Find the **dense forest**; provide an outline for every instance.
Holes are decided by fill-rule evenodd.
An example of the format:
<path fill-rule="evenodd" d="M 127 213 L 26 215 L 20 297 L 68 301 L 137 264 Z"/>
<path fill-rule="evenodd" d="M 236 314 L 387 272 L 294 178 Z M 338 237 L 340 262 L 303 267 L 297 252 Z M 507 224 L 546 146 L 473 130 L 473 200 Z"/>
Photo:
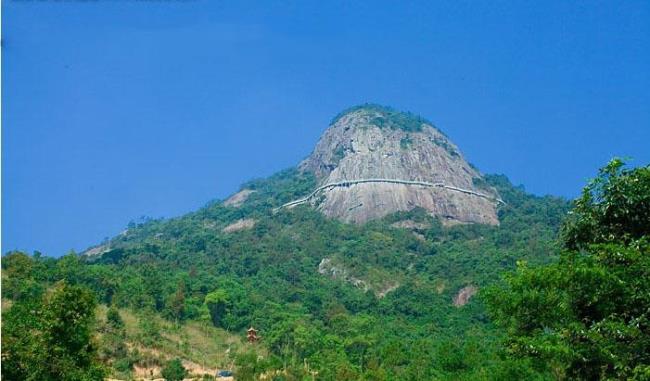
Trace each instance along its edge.
<path fill-rule="evenodd" d="M 81 256 L 73 252 L 58 259 L 13 251 L 2 257 L 2 376 L 7 380 L 95 380 L 104 378 L 133 379 L 136 369 L 145 369 L 153 375 L 175 381 L 189 374 L 188 361 L 233 371 L 236 380 L 479 380 L 650 379 L 650 167 L 628 168 L 619 160 L 612 160 L 572 203 L 559 198 L 532 196 L 502 176 L 486 176 L 486 186 L 494 187 L 505 202 L 499 209 L 500 226 L 444 224 L 420 209 L 397 213 L 361 226 L 326 218 L 307 205 L 274 212 L 275 207 L 309 193 L 315 186 L 315 178 L 293 169 L 242 186 L 253 191 L 240 206 L 214 201 L 197 211 L 178 218 L 132 222 L 124 232 Z M 246 329 L 256 327 L 261 340 L 246 344 Z"/>

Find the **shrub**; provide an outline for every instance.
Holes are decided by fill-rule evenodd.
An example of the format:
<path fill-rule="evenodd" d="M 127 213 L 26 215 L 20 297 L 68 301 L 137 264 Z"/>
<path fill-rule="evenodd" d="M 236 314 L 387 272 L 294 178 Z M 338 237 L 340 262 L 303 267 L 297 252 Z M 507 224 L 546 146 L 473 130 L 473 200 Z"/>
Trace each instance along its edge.
<path fill-rule="evenodd" d="M 121 328 L 125 325 L 120 315 L 118 309 L 113 306 L 108 309 L 107 314 L 107 321 L 109 325 L 113 328 Z"/>
<path fill-rule="evenodd" d="M 167 381 L 182 381 L 187 374 L 187 370 L 183 366 L 181 360 L 177 358 L 168 362 L 162 370 L 161 374 L 163 378 Z"/>

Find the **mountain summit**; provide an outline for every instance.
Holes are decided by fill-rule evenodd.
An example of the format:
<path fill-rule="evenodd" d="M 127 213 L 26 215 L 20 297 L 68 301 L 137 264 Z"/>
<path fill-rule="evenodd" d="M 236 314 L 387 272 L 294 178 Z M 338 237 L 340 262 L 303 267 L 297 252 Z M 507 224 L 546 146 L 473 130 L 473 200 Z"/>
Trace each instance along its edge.
<path fill-rule="evenodd" d="M 347 222 L 361 223 L 399 211 L 407 211 L 420 206 L 446 223 L 476 223 L 498 225 L 497 206 L 500 200 L 495 190 L 487 186 L 481 174 L 464 159 L 457 146 L 450 141 L 448 137 L 426 120 L 416 115 L 377 105 L 368 104 L 349 109 L 336 116 L 319 141 L 312 154 L 298 166 L 302 172 L 313 172 L 320 186 L 308 197 L 285 204 L 289 206 L 309 202 L 329 217 L 337 218 Z"/>

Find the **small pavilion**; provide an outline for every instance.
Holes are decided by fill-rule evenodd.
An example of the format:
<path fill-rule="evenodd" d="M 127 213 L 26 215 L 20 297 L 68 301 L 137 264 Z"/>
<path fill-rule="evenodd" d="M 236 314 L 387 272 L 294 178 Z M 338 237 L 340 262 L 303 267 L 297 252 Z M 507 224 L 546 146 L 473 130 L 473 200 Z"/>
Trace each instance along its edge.
<path fill-rule="evenodd" d="M 258 335 L 257 334 L 257 330 L 255 329 L 251 326 L 247 331 L 247 339 L 249 343 L 254 343 L 258 341 L 259 339 Z"/>

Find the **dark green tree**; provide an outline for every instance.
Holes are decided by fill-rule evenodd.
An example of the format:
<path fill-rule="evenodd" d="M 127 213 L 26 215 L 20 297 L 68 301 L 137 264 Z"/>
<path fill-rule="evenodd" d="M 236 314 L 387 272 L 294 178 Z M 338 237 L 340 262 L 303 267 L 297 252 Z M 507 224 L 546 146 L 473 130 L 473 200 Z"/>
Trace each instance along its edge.
<path fill-rule="evenodd" d="M 118 310 L 115 306 L 111 306 L 107 311 L 107 322 L 109 326 L 115 329 L 119 329 L 124 327 L 124 323 L 120 315 Z"/>
<path fill-rule="evenodd" d="M 140 330 L 140 340 L 146 345 L 153 345 L 160 340 L 161 336 L 160 327 L 158 323 L 154 314 L 150 311 L 144 311 L 138 318 L 138 326 Z"/>
<path fill-rule="evenodd" d="M 80 259 L 74 251 L 71 252 L 60 258 L 57 262 L 56 267 L 56 271 L 57 279 L 65 280 L 67 284 L 77 284 L 83 281 L 85 277 L 84 276 L 86 269 L 84 269 L 82 261 Z"/>
<path fill-rule="evenodd" d="M 267 364 L 260 357 L 258 353 L 253 350 L 251 350 L 238 354 L 235 359 L 235 364 L 237 367 L 235 374 L 237 380 L 248 381 L 253 381 L 257 379 L 257 376 L 267 368 Z"/>
<path fill-rule="evenodd" d="M 168 311 L 169 315 L 173 318 L 176 323 L 184 319 L 185 315 L 185 285 L 181 280 L 178 284 L 176 292 L 171 296 L 168 305 Z"/>
<path fill-rule="evenodd" d="M 30 298 L 38 297 L 42 291 L 42 286 L 35 278 L 37 266 L 34 259 L 22 252 L 12 252 L 5 256 L 2 261 L 3 272 L 5 276 L 2 283 L 2 296 L 14 300 L 20 300 Z"/>
<path fill-rule="evenodd" d="M 3 353 L 2 370 L 3 378 L 9 380 L 101 380 L 105 373 L 98 360 L 97 351 L 92 337 L 96 303 L 94 296 L 86 287 L 68 285 L 64 282 L 58 282 L 46 295 L 42 300 L 30 300 L 18 303 L 10 309 L 3 318 Z"/>
<path fill-rule="evenodd" d="M 565 248 L 558 263 L 542 267 L 530 267 L 520 262 L 516 273 L 507 277 L 504 288 L 493 287 L 486 295 L 491 313 L 495 320 L 507 329 L 507 352 L 516 357 L 531 359 L 537 368 L 552 372 L 559 379 L 647 379 L 650 375 L 650 218 L 650 171 L 648 167 L 624 170 L 622 161 L 614 160 L 601 170 L 599 176 L 585 188 L 562 232 L 562 244 Z"/>
<path fill-rule="evenodd" d="M 181 360 L 177 358 L 170 361 L 166 363 L 161 372 L 163 378 L 167 381 L 181 381 L 185 378 L 187 374 L 187 370 L 183 366 Z"/>
<path fill-rule="evenodd" d="M 205 299 L 205 303 L 208 308 L 210 315 L 212 321 L 215 326 L 219 327 L 223 327 L 223 320 L 227 311 L 229 303 L 229 298 L 226 290 L 218 289 L 206 295 Z"/>
<path fill-rule="evenodd" d="M 566 248 L 573 250 L 586 247 L 591 244 L 612 242 L 619 243 L 626 243 L 650 235 L 650 166 L 641 167 L 627 170 L 623 161 L 619 159 L 614 159 L 601 169 L 599 175 L 584 188 L 580 197 L 574 201 L 574 207 L 562 228 L 561 237 Z"/>

